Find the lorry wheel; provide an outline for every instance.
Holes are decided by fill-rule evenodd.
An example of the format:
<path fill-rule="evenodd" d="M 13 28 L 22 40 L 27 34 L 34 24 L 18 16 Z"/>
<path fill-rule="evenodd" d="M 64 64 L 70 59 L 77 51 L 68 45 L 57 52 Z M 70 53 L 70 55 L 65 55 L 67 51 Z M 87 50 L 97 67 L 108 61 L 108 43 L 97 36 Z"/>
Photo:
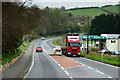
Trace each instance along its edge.
<path fill-rule="evenodd" d="M 65 56 L 69 57 L 69 55 L 67 51 L 66 50 Z"/>
<path fill-rule="evenodd" d="M 65 56 L 67 56 L 67 53 L 65 53 Z"/>
<path fill-rule="evenodd" d="M 65 56 L 69 57 L 68 53 L 67 55 L 66 53 Z"/>
<path fill-rule="evenodd" d="M 69 57 L 69 54 L 67 54 L 67 57 Z"/>
<path fill-rule="evenodd" d="M 67 51 L 65 49 L 64 53 L 65 51 L 64 55 L 65 54 L 66 57 L 67 55 Z"/>

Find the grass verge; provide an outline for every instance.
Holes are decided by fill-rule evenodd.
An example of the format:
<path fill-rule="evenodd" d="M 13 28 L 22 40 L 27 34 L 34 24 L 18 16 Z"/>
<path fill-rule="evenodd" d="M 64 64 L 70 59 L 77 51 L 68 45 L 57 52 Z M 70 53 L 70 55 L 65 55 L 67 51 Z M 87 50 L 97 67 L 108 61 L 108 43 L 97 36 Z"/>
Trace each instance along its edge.
<path fill-rule="evenodd" d="M 110 55 L 108 56 L 101 57 L 103 56 L 99 55 L 95 54 L 97 55 L 94 54 L 88 54 L 88 55 L 85 53 L 81 53 L 81 56 L 87 58 L 98 61 L 110 64 L 117 66 L 120 66 L 119 57 L 111 57 Z"/>
<path fill-rule="evenodd" d="M 62 40 L 61 39 L 56 39 L 58 40 L 53 40 L 52 43 L 56 46 L 61 46 L 62 41 L 61 43 Z"/>
<path fill-rule="evenodd" d="M 21 46 L 17 49 L 16 48 L 16 53 L 11 53 L 3 55 L 2 56 L 2 63 L 1 64 L 3 65 L 8 62 L 11 62 L 14 58 L 18 57 L 22 52 L 23 55 L 24 51 L 26 51 L 27 50 L 31 42 L 28 42 L 24 41 Z"/>
<path fill-rule="evenodd" d="M 110 55 L 102 57 L 101 55 L 98 54 L 100 53 L 96 54 L 88 54 L 88 55 L 85 53 L 81 53 L 81 57 L 89 58 L 90 59 L 102 62 L 110 64 L 117 66 L 120 66 L 120 62 L 119 59 L 120 57 L 119 56 L 115 57 L 113 57 Z M 62 41 L 61 43 L 61 41 L 63 40 L 59 39 L 58 40 L 54 40 L 51 42 L 55 45 L 57 45 L 61 46 Z"/>

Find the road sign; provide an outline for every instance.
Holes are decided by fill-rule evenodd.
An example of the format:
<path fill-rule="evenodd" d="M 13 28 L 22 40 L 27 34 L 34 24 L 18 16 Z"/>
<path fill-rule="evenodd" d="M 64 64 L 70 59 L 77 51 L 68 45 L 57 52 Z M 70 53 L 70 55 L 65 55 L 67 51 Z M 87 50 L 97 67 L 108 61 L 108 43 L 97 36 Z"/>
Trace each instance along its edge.
<path fill-rule="evenodd" d="M 88 40 L 89 39 L 106 39 L 106 37 L 104 36 L 89 36 Z M 87 39 L 87 36 L 79 36 L 83 38 L 81 39 Z"/>

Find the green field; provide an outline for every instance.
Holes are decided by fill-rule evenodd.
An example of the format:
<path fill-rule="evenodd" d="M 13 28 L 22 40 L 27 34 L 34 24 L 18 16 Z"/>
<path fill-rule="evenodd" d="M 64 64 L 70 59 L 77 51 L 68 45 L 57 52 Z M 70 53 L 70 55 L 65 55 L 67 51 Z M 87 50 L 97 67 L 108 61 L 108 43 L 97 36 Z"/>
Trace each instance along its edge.
<path fill-rule="evenodd" d="M 119 10 L 120 12 L 120 6 L 110 6 L 108 7 L 103 7 L 103 9 L 113 12 L 118 13 L 120 13 Z"/>
<path fill-rule="evenodd" d="M 98 8 L 93 8 L 89 9 L 85 9 L 73 10 L 65 11 L 72 14 L 73 15 L 78 15 L 85 16 L 89 16 L 93 17 L 101 14 L 107 14 L 107 13 Z"/>

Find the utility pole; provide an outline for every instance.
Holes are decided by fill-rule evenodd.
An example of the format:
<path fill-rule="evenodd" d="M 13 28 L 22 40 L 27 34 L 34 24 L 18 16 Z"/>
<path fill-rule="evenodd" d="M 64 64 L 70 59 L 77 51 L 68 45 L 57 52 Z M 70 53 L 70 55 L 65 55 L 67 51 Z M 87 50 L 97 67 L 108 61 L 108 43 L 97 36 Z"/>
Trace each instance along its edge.
<path fill-rule="evenodd" d="M 87 37 L 87 56 L 89 53 L 89 15 L 88 17 L 88 26 Z"/>

